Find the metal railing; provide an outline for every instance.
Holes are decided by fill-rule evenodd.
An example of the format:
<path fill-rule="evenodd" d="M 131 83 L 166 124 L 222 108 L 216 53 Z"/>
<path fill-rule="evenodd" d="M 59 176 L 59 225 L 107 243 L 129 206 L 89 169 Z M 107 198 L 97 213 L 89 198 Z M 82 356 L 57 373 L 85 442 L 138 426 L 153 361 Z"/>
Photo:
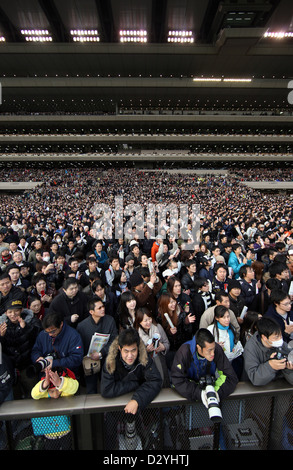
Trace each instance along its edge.
<path fill-rule="evenodd" d="M 35 400 L 31 399 L 5 402 L 0 406 L 0 449 L 14 450 L 31 449 L 41 449 L 49 443 L 51 449 L 63 449 L 64 445 L 73 450 L 163 450 L 167 451 L 204 449 L 209 450 L 244 449 L 270 450 L 293 449 L 293 388 L 282 379 L 263 387 L 255 387 L 247 382 L 240 382 L 232 395 L 221 403 L 222 419 L 221 423 L 214 423 L 209 417 L 207 409 L 199 402 L 192 403 L 182 397 L 174 389 L 163 389 L 147 409 L 137 415 L 134 424 L 129 425 L 123 410 L 131 395 L 108 399 L 103 398 L 99 395 L 77 395 L 72 397 L 47 400 Z M 56 435 L 49 432 L 46 425 L 53 420 L 58 421 Z M 36 432 L 36 421 L 42 419 L 43 433 Z M 63 426 L 67 416 L 67 431 Z"/>

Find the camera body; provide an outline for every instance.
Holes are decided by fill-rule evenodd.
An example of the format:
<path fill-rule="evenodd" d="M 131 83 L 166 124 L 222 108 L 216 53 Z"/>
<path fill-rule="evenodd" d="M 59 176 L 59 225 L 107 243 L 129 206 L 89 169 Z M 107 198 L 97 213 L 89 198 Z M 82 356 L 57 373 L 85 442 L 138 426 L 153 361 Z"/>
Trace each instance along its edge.
<path fill-rule="evenodd" d="M 48 356 L 45 358 L 41 359 L 34 364 L 28 367 L 26 373 L 29 378 L 32 378 L 38 376 L 40 372 L 41 372 L 45 369 L 50 365 L 50 360 L 54 359 L 53 358 L 52 356 Z"/>
<path fill-rule="evenodd" d="M 220 408 L 218 399 L 214 387 L 215 381 L 215 377 L 208 374 L 200 378 L 199 383 L 200 388 L 205 391 L 206 398 L 208 411 L 210 419 L 214 422 L 221 422 L 222 418 L 222 413 Z"/>
<path fill-rule="evenodd" d="M 276 351 L 277 355 L 276 353 L 275 359 L 280 360 L 284 359 L 288 360 L 288 353 L 286 352 L 281 348 L 277 348 Z"/>

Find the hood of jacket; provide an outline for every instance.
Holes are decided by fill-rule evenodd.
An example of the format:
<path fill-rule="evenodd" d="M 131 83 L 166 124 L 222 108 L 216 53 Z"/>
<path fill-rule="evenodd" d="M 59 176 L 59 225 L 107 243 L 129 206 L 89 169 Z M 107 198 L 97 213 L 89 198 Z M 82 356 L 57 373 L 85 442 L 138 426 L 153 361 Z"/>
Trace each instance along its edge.
<path fill-rule="evenodd" d="M 106 368 L 109 374 L 113 374 L 115 372 L 116 368 L 116 360 L 119 353 L 118 336 L 112 343 L 109 349 L 106 360 Z M 148 356 L 145 345 L 143 343 L 140 339 L 138 355 L 138 360 L 141 365 L 145 367 L 147 365 L 148 361 Z"/>

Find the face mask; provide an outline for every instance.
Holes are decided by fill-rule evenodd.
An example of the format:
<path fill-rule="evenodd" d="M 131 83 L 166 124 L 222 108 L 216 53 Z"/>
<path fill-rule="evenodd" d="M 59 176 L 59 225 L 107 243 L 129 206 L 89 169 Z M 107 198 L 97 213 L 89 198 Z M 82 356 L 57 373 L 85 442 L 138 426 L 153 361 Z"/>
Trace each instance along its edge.
<path fill-rule="evenodd" d="M 50 257 L 43 257 L 43 260 L 47 262 L 50 262 Z"/>
<path fill-rule="evenodd" d="M 283 340 L 282 338 L 276 341 L 274 341 L 271 343 L 272 347 L 279 348 L 283 345 Z"/>

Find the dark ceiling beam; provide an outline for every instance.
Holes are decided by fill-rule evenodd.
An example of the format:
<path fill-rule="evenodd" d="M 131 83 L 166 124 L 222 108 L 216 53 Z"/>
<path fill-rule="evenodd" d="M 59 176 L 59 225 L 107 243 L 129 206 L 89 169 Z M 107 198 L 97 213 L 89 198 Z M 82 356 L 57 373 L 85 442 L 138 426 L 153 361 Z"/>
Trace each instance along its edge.
<path fill-rule="evenodd" d="M 0 19 L 1 29 L 6 40 L 6 42 L 25 42 L 25 39 L 21 33 L 14 25 L 1 7 L 0 8 Z"/>
<path fill-rule="evenodd" d="M 58 11 L 53 1 L 54 0 L 38 0 L 41 7 L 49 22 L 52 36 L 54 41 L 59 43 L 66 42 L 71 42 L 70 32 L 66 30 L 62 20 Z"/>
<path fill-rule="evenodd" d="M 152 6 L 151 27 L 150 42 L 155 43 L 159 43 L 166 42 L 166 15 L 168 0 L 160 0 L 159 2 L 156 0 L 152 0 Z"/>
<path fill-rule="evenodd" d="M 117 32 L 115 28 L 112 9 L 111 2 L 110 0 L 95 0 L 95 2 L 99 18 L 99 34 L 103 42 L 109 43 L 114 42 L 118 42 L 119 40 Z"/>
<path fill-rule="evenodd" d="M 209 2 L 204 16 L 198 37 L 196 39 L 197 42 L 206 43 L 210 42 L 210 39 L 208 40 L 210 33 L 211 28 L 220 3 L 220 0 L 209 0 Z M 195 6 L 195 14 L 196 12 L 196 4 Z"/>

